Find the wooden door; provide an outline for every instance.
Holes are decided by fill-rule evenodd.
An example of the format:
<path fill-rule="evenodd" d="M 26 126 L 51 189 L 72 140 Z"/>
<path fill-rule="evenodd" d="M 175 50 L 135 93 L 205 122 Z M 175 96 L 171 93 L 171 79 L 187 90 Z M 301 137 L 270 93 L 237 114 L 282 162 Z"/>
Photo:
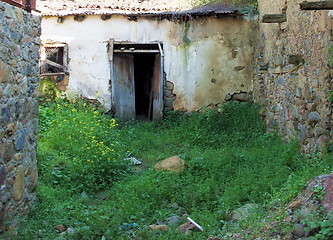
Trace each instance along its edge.
<path fill-rule="evenodd" d="M 161 54 L 156 54 L 155 59 L 154 69 L 152 82 L 153 102 L 153 121 L 157 120 L 157 121 L 162 119 L 163 101 L 163 83 L 163 59 Z"/>
<path fill-rule="evenodd" d="M 129 54 L 121 53 L 113 53 L 113 67 L 112 90 L 112 94 L 113 106 L 115 111 L 115 115 L 125 120 L 135 119 L 136 115 L 135 104 L 135 96 L 134 73 L 134 64 L 133 55 Z"/>

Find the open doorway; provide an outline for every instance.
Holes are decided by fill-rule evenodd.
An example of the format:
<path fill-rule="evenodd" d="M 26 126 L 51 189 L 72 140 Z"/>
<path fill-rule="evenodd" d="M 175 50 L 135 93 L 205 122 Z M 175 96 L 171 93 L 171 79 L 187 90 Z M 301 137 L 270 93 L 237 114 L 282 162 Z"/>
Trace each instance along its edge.
<path fill-rule="evenodd" d="M 140 53 L 136 53 L 138 54 L 133 54 L 134 58 L 134 73 L 135 95 L 135 101 L 136 119 L 147 119 L 149 120 L 153 117 L 151 116 L 152 110 L 152 85 L 155 61 L 156 54 Z"/>
<path fill-rule="evenodd" d="M 111 65 L 112 63 L 112 104 L 116 115 L 126 120 L 134 119 L 155 120 L 161 119 L 163 107 L 163 56 L 161 44 L 131 44 L 127 43 L 113 43 L 112 50 Z"/>

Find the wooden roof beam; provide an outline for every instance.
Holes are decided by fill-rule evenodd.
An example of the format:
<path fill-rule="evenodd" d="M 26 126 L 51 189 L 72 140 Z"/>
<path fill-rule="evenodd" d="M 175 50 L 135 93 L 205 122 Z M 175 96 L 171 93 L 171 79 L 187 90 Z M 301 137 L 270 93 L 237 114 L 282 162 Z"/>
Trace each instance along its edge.
<path fill-rule="evenodd" d="M 265 14 L 263 17 L 262 22 L 265 23 L 279 23 L 286 22 L 287 19 L 286 14 Z"/>
<path fill-rule="evenodd" d="M 333 1 L 331 0 L 327 0 L 329 1 L 323 1 L 309 2 L 305 1 L 301 3 L 300 4 L 300 9 L 303 10 L 333 10 Z"/>

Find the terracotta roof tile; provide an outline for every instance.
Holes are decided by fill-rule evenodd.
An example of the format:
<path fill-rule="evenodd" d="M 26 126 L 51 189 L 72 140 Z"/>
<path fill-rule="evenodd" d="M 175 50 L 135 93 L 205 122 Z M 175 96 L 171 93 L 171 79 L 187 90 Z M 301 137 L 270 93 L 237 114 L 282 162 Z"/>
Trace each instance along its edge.
<path fill-rule="evenodd" d="M 166 14 L 196 14 L 200 15 L 205 14 L 223 14 L 236 13 L 235 9 L 220 4 L 207 6 L 193 9 L 189 4 L 184 4 L 185 1 L 173 0 L 88 0 L 37 0 L 37 9 L 45 16 L 60 16 L 80 14 L 94 15 L 99 14 L 127 14 L 129 15 L 134 14 L 139 15 L 141 14 L 146 15 L 153 14 L 151 15 Z"/>

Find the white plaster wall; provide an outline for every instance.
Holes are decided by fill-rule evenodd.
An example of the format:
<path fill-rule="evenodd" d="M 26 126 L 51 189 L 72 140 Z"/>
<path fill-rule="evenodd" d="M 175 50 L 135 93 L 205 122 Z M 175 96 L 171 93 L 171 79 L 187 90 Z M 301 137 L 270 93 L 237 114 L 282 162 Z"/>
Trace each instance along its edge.
<path fill-rule="evenodd" d="M 112 38 L 116 41 L 131 41 L 139 43 L 147 43 L 158 40 L 163 42 L 165 56 L 164 69 L 168 80 L 174 83 L 175 87 L 174 91 L 177 96 L 174 105 L 175 109 L 190 111 L 196 110 L 205 105 L 222 102 L 227 94 L 239 91 L 250 91 L 252 87 L 252 73 L 251 65 L 253 57 L 253 39 L 256 34 L 255 24 L 247 19 L 229 17 L 218 19 L 212 17 L 195 19 L 188 23 L 165 20 L 159 21 L 153 18 L 141 17 L 137 21 L 129 21 L 126 16 L 114 15 L 111 19 L 104 21 L 98 16 L 88 16 L 81 22 L 75 21 L 73 16 L 66 16 L 62 23 L 57 23 L 57 17 L 44 17 L 42 23 L 42 41 L 45 42 L 49 40 L 67 43 L 69 48 L 69 70 L 70 74 L 69 89 L 74 89 L 84 96 L 91 98 L 98 98 L 109 109 L 111 105 L 111 94 L 109 89 L 110 71 L 106 48 L 108 39 Z M 240 72 L 233 69 L 238 66 L 245 66 Z M 215 79 L 215 84 L 210 80 Z"/>

